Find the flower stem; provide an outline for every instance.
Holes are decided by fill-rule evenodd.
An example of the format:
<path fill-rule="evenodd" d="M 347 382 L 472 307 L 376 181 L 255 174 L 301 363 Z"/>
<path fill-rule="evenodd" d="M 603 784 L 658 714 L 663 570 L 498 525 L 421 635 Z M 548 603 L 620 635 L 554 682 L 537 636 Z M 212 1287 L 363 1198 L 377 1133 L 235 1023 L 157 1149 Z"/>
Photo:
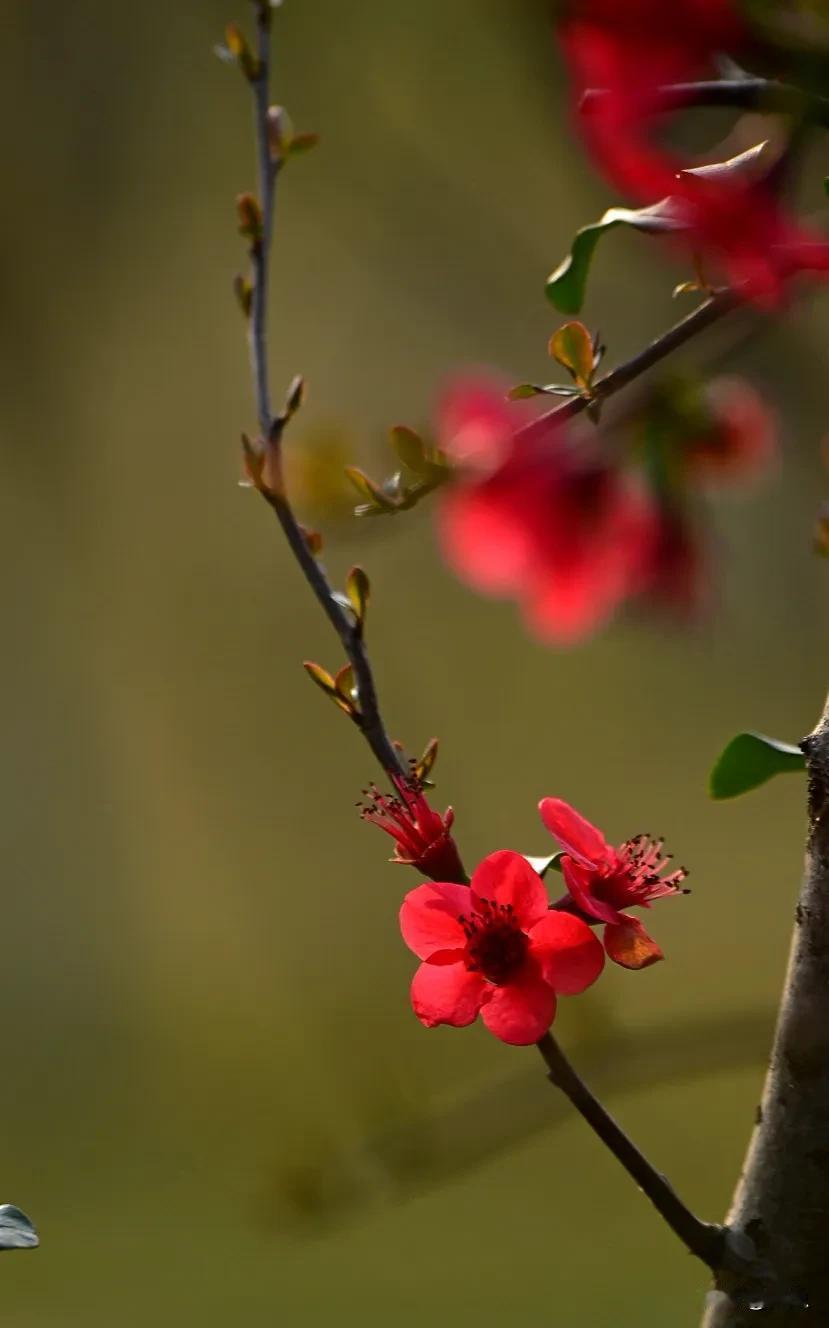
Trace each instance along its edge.
<path fill-rule="evenodd" d="M 710 298 L 652 342 L 629 360 L 598 379 L 593 385 L 591 397 L 574 396 L 529 422 L 516 435 L 521 442 L 540 441 L 548 435 L 551 424 L 559 424 L 582 413 L 591 402 L 602 401 L 612 396 L 694 337 L 740 305 L 740 292 L 725 288 L 717 291 Z"/>
<path fill-rule="evenodd" d="M 829 99 L 818 95 L 809 94 L 795 87 L 763 78 L 736 78 L 665 85 L 655 93 L 652 105 L 654 110 L 668 112 L 690 107 L 721 107 L 769 113 L 791 114 L 818 126 L 829 127 Z M 579 109 L 586 114 L 592 113 L 608 94 L 604 89 L 587 89 L 582 96 Z"/>
<path fill-rule="evenodd" d="M 549 1031 L 536 1043 L 547 1067 L 549 1080 L 563 1092 L 601 1140 L 610 1150 L 649 1199 L 674 1233 L 688 1250 L 714 1271 L 722 1267 L 726 1259 L 727 1228 L 700 1220 L 682 1201 L 665 1178 L 652 1165 L 593 1094 L 577 1073 Z"/>
<path fill-rule="evenodd" d="M 273 413 L 268 382 L 267 327 L 268 271 L 274 224 L 276 182 L 281 162 L 272 160 L 268 130 L 268 113 L 270 97 L 271 24 L 272 10 L 266 0 L 255 0 L 257 35 L 257 73 L 252 83 L 257 151 L 259 197 L 262 210 L 262 234 L 251 246 L 250 254 L 253 282 L 249 329 L 250 354 L 260 428 L 265 442 L 271 449 L 274 470 L 280 472 L 282 432 L 285 420 Z M 338 636 L 353 669 L 358 701 L 352 717 L 379 763 L 387 773 L 406 773 L 405 767 L 386 730 L 380 709 L 371 665 L 361 633 L 348 610 L 338 600 L 324 568 L 310 548 L 280 479 L 278 491 L 260 490 L 276 516 L 290 548 L 304 576 Z"/>

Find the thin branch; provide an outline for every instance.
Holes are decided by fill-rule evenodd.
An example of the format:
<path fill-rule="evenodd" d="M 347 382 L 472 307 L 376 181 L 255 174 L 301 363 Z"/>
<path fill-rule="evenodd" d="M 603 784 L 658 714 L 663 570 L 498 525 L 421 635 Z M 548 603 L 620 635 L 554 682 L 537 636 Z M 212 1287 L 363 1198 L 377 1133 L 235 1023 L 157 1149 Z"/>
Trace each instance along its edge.
<path fill-rule="evenodd" d="M 825 128 L 829 128 L 829 99 L 805 93 L 796 87 L 761 78 L 745 78 L 672 84 L 656 90 L 650 104 L 655 112 L 668 112 L 689 107 L 722 107 L 742 110 L 789 114 Z M 581 98 L 580 109 L 585 115 L 595 111 L 609 94 L 605 89 L 587 89 Z"/>
<path fill-rule="evenodd" d="M 574 396 L 536 418 L 519 430 L 517 436 L 524 443 L 539 441 L 547 435 L 551 425 L 562 423 L 584 412 L 592 402 L 603 401 L 612 396 L 738 306 L 741 301 L 738 293 L 724 288 L 715 293 L 699 307 L 680 321 L 625 363 L 600 378 L 594 383 L 592 396 Z"/>
<path fill-rule="evenodd" d="M 273 475 L 278 479 L 277 487 L 259 490 L 275 514 L 298 565 L 339 638 L 353 669 L 358 705 L 352 717 L 381 766 L 388 774 L 405 773 L 404 763 L 388 736 L 380 711 L 375 682 L 359 624 L 337 598 L 322 565 L 314 555 L 286 495 L 281 475 L 281 440 L 286 417 L 273 415 L 268 380 L 267 327 L 268 269 L 274 222 L 275 188 L 281 162 L 272 158 L 268 130 L 270 86 L 270 35 L 272 11 L 266 0 L 256 0 L 257 46 L 257 72 L 252 82 L 257 150 L 259 193 L 262 211 L 262 235 L 252 242 L 250 254 L 253 282 L 249 330 L 250 352 L 259 422 L 264 444 L 269 449 Z"/>
<path fill-rule="evenodd" d="M 546 1064 L 551 1082 L 563 1092 L 601 1140 L 606 1145 L 653 1204 L 667 1224 L 688 1250 L 714 1271 L 722 1267 L 727 1255 L 727 1229 L 721 1226 L 707 1223 L 696 1217 L 610 1115 L 578 1075 L 551 1034 L 547 1033 L 538 1042 L 538 1048 Z"/>

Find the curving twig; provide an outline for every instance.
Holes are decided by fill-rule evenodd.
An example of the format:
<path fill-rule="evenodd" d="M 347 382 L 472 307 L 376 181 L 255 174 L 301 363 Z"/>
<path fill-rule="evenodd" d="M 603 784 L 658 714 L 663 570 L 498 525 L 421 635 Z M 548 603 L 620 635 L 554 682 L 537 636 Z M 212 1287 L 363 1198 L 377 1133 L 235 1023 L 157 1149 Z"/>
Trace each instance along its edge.
<path fill-rule="evenodd" d="M 260 429 L 269 454 L 274 483 L 259 489 L 277 518 L 297 563 L 341 642 L 353 670 L 358 705 L 350 714 L 383 769 L 389 774 L 406 773 L 401 757 L 390 739 L 381 714 L 371 664 L 363 642 L 361 626 L 338 599 L 319 559 L 315 556 L 294 513 L 282 482 L 281 443 L 287 415 L 274 415 L 271 404 L 268 375 L 267 328 L 268 267 L 273 234 L 276 181 L 283 161 L 272 158 L 269 136 L 270 54 L 271 7 L 267 0 L 255 0 L 257 34 L 257 62 L 255 76 L 250 80 L 254 96 L 254 113 L 257 147 L 258 181 L 262 215 L 261 233 L 253 238 L 249 252 L 253 277 L 249 329 L 250 351 Z"/>
<path fill-rule="evenodd" d="M 795 87 L 763 78 L 747 77 L 742 78 L 681 83 L 663 86 L 655 92 L 649 107 L 657 112 L 668 112 L 689 107 L 721 107 L 769 113 L 789 114 L 824 128 L 829 128 L 829 98 L 806 93 Z M 582 95 L 578 108 L 585 114 L 593 113 L 609 94 L 605 89 L 587 89 Z"/>

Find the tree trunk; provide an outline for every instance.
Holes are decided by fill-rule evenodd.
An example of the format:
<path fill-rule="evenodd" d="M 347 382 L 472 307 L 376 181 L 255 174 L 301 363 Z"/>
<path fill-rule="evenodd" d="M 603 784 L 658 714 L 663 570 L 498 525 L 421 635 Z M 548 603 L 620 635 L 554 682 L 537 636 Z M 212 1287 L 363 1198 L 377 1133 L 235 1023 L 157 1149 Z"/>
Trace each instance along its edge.
<path fill-rule="evenodd" d="M 750 1237 L 772 1271 L 767 1290 L 731 1284 L 711 1293 L 702 1328 L 784 1328 L 829 1325 L 829 700 L 815 732 L 802 743 L 808 766 L 809 829 L 804 879 L 796 910 L 794 937 L 768 1074 L 758 1119 L 727 1223 Z"/>

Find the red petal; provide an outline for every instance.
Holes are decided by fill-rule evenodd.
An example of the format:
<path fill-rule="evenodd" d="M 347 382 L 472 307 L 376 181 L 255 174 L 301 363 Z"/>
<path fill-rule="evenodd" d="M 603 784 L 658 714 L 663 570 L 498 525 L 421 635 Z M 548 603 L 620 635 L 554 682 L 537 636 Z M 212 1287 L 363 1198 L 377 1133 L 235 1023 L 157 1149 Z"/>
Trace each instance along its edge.
<path fill-rule="evenodd" d="M 552 577 L 548 572 L 524 600 L 524 616 L 530 631 L 543 641 L 564 646 L 575 644 L 589 637 L 605 623 L 625 593 L 626 586 L 620 577 L 614 577 L 611 589 L 590 568 L 586 568 L 577 574 Z"/>
<path fill-rule="evenodd" d="M 623 915 L 611 905 L 596 896 L 593 890 L 593 886 L 597 878 L 594 869 L 576 863 L 566 855 L 561 862 L 562 871 L 568 890 L 575 902 L 587 915 L 612 925 L 617 924 Z"/>
<path fill-rule="evenodd" d="M 510 447 L 517 422 L 515 410 L 505 400 L 505 387 L 491 379 L 481 375 L 463 377 L 455 380 L 444 393 L 438 408 L 438 430 L 442 448 L 454 461 L 486 472 L 495 468 L 502 460 Z"/>
<path fill-rule="evenodd" d="M 644 968 L 664 958 L 663 953 L 638 920 L 626 917 L 624 923 L 617 925 L 609 925 L 605 928 L 604 943 L 608 956 L 615 962 L 626 968 L 635 970 Z"/>
<path fill-rule="evenodd" d="M 543 798 L 539 804 L 539 810 L 545 826 L 557 839 L 565 851 L 577 861 L 590 867 L 609 863 L 612 853 L 601 832 L 564 801 L 554 798 Z"/>
<path fill-rule="evenodd" d="M 479 973 L 469 971 L 464 964 L 438 965 L 422 963 L 415 974 L 411 986 L 411 1000 L 414 1011 L 420 1021 L 429 1028 L 443 1023 L 460 1028 L 471 1024 L 476 1018 L 486 994 L 486 982 Z"/>
<path fill-rule="evenodd" d="M 445 495 L 438 510 L 438 525 L 440 541 L 446 558 L 457 574 L 477 590 L 495 596 L 508 595 L 518 590 L 533 561 L 534 549 L 530 534 L 521 520 L 520 514 L 501 501 L 485 484 L 474 487 L 461 487 Z"/>
<path fill-rule="evenodd" d="M 400 926 L 404 941 L 419 958 L 428 959 L 438 951 L 465 949 L 466 938 L 458 919 L 459 915 L 471 912 L 472 901 L 468 887 L 449 883 L 425 883 L 406 895 L 400 910 Z"/>
<path fill-rule="evenodd" d="M 604 951 L 600 942 L 588 925 L 580 919 L 562 912 L 550 911 L 530 931 L 530 947 L 545 980 L 558 994 L 573 995 L 582 992 L 598 978 L 604 966 Z"/>
<path fill-rule="evenodd" d="M 526 931 L 548 912 L 549 900 L 541 879 L 522 855 L 508 850 L 500 850 L 486 857 L 474 871 L 471 882 L 473 898 L 493 901 L 498 904 L 511 906 L 519 925 Z"/>
<path fill-rule="evenodd" d="M 481 1011 L 483 1021 L 491 1032 L 505 1042 L 514 1045 L 528 1045 L 538 1040 L 549 1028 L 555 1016 L 556 1006 L 555 992 L 543 979 L 535 964 L 531 962 L 525 965 L 516 980 L 502 986 L 494 986 L 490 998 Z"/>

